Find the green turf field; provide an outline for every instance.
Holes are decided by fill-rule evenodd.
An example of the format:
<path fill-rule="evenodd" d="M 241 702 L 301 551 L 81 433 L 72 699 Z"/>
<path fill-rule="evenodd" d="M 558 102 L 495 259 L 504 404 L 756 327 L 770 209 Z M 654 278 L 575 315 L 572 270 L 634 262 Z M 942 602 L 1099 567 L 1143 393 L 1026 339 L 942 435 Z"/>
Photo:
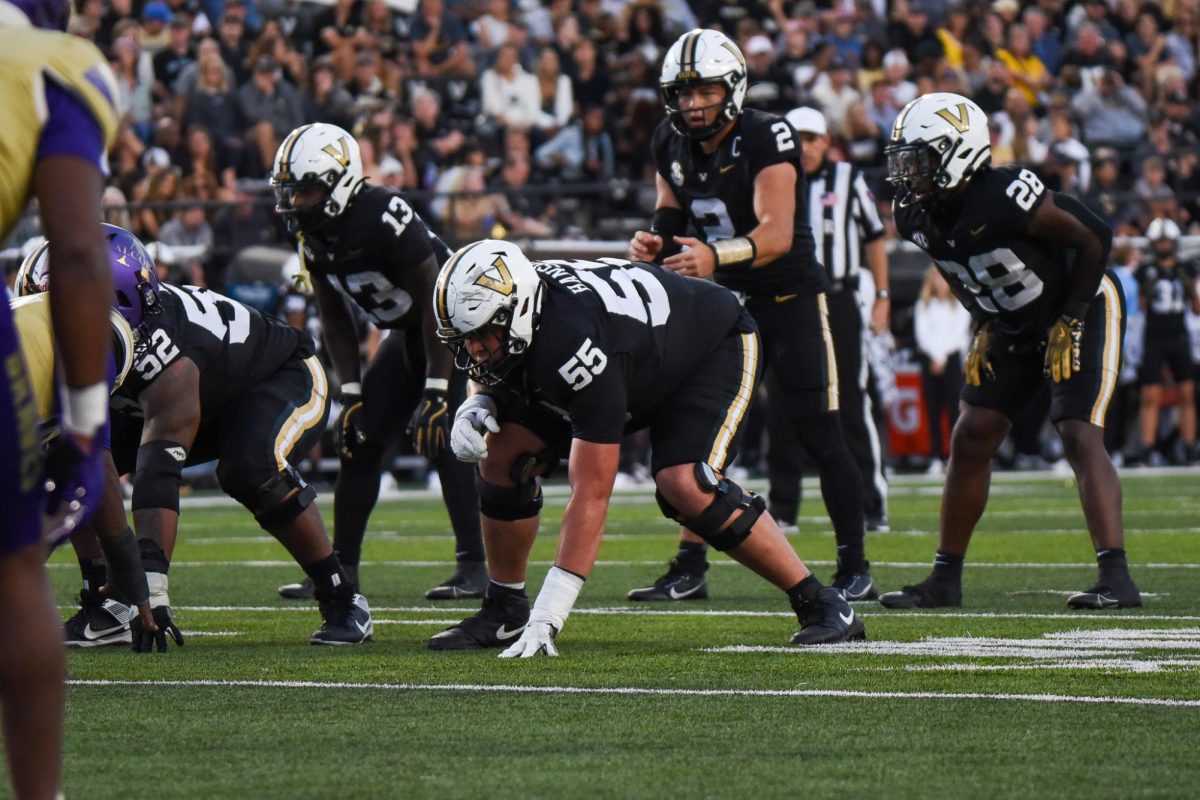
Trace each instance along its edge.
<path fill-rule="evenodd" d="M 423 591 L 453 570 L 448 518 L 436 500 L 387 501 L 377 507 L 364 550 L 363 585 L 375 618 L 375 642 L 357 648 L 316 648 L 306 642 L 319 621 L 315 607 L 280 600 L 274 588 L 301 575 L 242 508 L 186 508 L 171 576 L 171 599 L 188 642 L 182 650 L 139 657 L 119 647 L 71 653 L 65 774 L 67 797 L 410 798 L 576 797 L 1031 798 L 1200 797 L 1200 475 L 1133 476 L 1124 482 L 1129 555 L 1146 600 L 1140 610 L 1100 614 L 1067 611 L 1065 594 L 1089 586 L 1096 573 L 1073 486 L 1063 479 L 998 479 L 964 574 L 964 607 L 940 612 L 886 612 L 874 604 L 861 605 L 871 642 L 803 651 L 784 646 L 797 625 L 782 594 L 720 556 L 709 573 L 713 600 L 632 608 L 624 593 L 655 578 L 674 549 L 674 528 L 661 518 L 649 492 L 619 494 L 614 502 L 600 561 L 559 641 L 561 658 L 501 662 L 493 653 L 433 654 L 424 640 L 472 610 L 470 602 L 437 605 L 423 599 Z M 924 577 L 933 552 L 940 488 L 932 483 L 907 481 L 892 488 L 891 532 L 867 540 L 874 576 L 884 591 Z M 827 581 L 835 546 L 815 489 L 810 483 L 796 548 Z M 550 497 L 531 573 L 531 597 L 549 566 L 564 498 Z M 51 561 L 57 596 L 68 615 L 79 576 L 69 549 Z"/>

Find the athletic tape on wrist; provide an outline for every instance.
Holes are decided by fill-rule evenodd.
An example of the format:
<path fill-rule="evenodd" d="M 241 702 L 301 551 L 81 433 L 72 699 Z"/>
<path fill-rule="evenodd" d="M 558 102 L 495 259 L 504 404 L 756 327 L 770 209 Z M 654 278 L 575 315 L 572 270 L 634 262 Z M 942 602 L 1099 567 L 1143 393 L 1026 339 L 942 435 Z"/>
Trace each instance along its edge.
<path fill-rule="evenodd" d="M 584 583 L 584 579 L 566 570 L 553 566 L 549 571 L 535 602 L 533 611 L 542 613 L 559 630 L 571 612 Z"/>
<path fill-rule="evenodd" d="M 94 436 L 107 420 L 110 396 L 107 382 L 101 381 L 80 389 L 63 386 L 60 397 L 62 412 L 62 428 L 73 434 L 90 438 Z"/>
<path fill-rule="evenodd" d="M 756 257 L 756 245 L 750 237 L 736 237 L 736 238 L 720 240 L 709 244 L 716 258 L 717 266 L 721 267 L 738 266 L 752 263 Z"/>
<path fill-rule="evenodd" d="M 346 382 L 341 385 L 340 391 L 343 396 L 348 395 L 362 395 L 362 390 L 361 383 L 355 382 Z"/>
<path fill-rule="evenodd" d="M 437 391 L 444 392 L 448 391 L 449 385 L 449 380 L 442 378 L 426 378 L 424 386 L 425 390 L 430 391 Z"/>

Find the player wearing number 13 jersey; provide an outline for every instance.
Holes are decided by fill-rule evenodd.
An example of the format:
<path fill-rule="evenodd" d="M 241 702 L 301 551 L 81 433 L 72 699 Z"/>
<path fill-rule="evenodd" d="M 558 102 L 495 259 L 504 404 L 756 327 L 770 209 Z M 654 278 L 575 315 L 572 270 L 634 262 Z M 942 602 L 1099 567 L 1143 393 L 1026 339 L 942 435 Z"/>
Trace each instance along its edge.
<path fill-rule="evenodd" d="M 302 262 L 311 274 L 327 347 L 340 382 L 341 411 L 334 432 L 341 465 L 334 494 L 335 550 L 355 575 L 369 518 L 377 499 L 385 456 L 407 428 L 414 449 L 434 464 L 455 535 L 457 568 L 454 575 L 426 592 L 427 599 L 444 600 L 481 596 L 487 579 L 471 469 L 452 458 L 446 447 L 449 421 L 466 394 L 466 376 L 453 374 L 450 357 L 437 338 L 428 303 L 439 269 L 451 253 L 396 189 L 366 185 L 358 145 L 351 134 L 336 126 L 319 123 L 298 127 L 284 140 L 276 156 L 272 181 L 278 200 L 277 211 L 297 238 Z M 364 371 L 360 362 L 358 333 L 346 297 L 388 334 Z M 312 597 L 308 581 L 280 586 L 280 594 L 292 600 Z"/>
<path fill-rule="evenodd" d="M 1019 167 L 991 168 L 988 120 L 977 104 L 957 94 L 935 93 L 912 100 L 897 117 L 888 151 L 889 180 L 896 188 L 894 214 L 899 233 L 928 252 L 974 319 L 976 334 L 967 358 L 963 410 L 955 427 L 942 504 L 940 539 L 933 572 L 924 582 L 882 596 L 884 606 L 903 608 L 961 605 L 962 562 L 974 528 L 986 505 L 991 459 L 1017 416 L 1046 380 L 1051 380 L 1051 419 L 1064 442 L 1066 456 L 1077 478 L 1082 505 L 1099 565 L 1099 581 L 1090 589 L 1069 596 L 1069 607 L 1098 609 L 1140 606 L 1140 595 L 1128 571 L 1124 547 L 1119 479 L 1103 445 L 1103 424 L 1118 377 L 1124 332 L 1123 298 L 1114 278 L 1105 272 L 1112 230 L 1074 198 L 1047 190 L 1035 173 Z"/>
<path fill-rule="evenodd" d="M 863 478 L 844 440 L 839 413 L 837 364 L 828 315 L 829 279 L 815 257 L 800 143 L 788 122 L 775 115 L 742 107 L 747 88 L 746 64 L 737 44 L 719 31 L 696 29 L 681 36 L 665 55 L 659 82 L 667 114 L 655 132 L 652 145 L 656 170 L 657 202 L 651 231 L 635 233 L 627 255 L 634 260 L 656 261 L 687 276 L 707 277 L 746 296 L 745 305 L 760 329 L 766 363 L 771 365 L 785 396 L 772 399 L 788 409 L 803 446 L 818 467 L 823 497 L 837 538 L 838 568 L 833 583 L 855 601 L 877 597 L 864 555 Z M 700 599 L 707 596 L 705 543 L 683 530 L 678 554 L 668 571 L 651 585 L 628 593 L 632 600 Z"/>
<path fill-rule="evenodd" d="M 761 499 L 722 475 L 734 453 L 746 410 L 760 376 L 759 341 L 753 320 L 730 293 L 709 282 L 679 276 L 659 266 L 618 260 L 530 262 L 520 249 L 507 242 L 486 239 L 459 250 L 442 269 L 433 300 L 441 337 L 455 353 L 456 365 L 481 384 L 481 391 L 467 400 L 456 416 L 451 442 L 458 458 L 479 464 L 478 485 L 491 580 L 481 612 L 431 639 L 431 649 L 507 648 L 503 656 L 557 655 L 555 641 L 596 558 L 616 471 L 622 434 L 648 428 L 657 498 L 663 512 L 786 592 L 803 627 L 792 643 L 813 644 L 865 638 L 864 626 L 836 588 L 822 586 L 795 554 Z M 572 495 L 564 512 L 556 560 L 531 611 L 524 590 L 528 555 L 538 530 L 542 496 L 538 475 L 568 452 Z"/>

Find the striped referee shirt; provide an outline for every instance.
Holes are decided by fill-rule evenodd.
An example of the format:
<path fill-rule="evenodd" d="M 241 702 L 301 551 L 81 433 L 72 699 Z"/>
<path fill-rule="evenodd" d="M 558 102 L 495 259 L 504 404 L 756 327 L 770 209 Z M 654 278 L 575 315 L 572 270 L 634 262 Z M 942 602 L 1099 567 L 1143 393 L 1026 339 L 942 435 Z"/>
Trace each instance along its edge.
<path fill-rule="evenodd" d="M 876 208 L 874 197 L 867 185 L 860 169 L 848 162 L 834 162 L 826 158 L 817 171 L 808 177 L 810 223 L 815 241 L 816 251 L 831 280 L 840 281 L 858 276 L 857 270 L 862 264 L 862 246 L 884 235 L 885 228 Z"/>

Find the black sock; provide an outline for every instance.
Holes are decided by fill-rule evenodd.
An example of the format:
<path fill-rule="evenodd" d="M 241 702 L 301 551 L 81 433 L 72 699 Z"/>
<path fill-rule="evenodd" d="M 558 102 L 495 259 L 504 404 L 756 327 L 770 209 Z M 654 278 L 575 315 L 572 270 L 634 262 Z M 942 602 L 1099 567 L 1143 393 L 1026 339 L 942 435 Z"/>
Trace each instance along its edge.
<path fill-rule="evenodd" d="M 360 562 L 362 545 L 369 517 L 378 499 L 380 487 L 382 456 L 376 447 L 354 459 L 342 459 L 334 493 L 334 528 L 333 545 L 342 563 L 357 566 Z"/>
<path fill-rule="evenodd" d="M 503 585 L 493 580 L 489 580 L 488 586 L 486 590 L 486 596 L 498 598 L 506 596 L 519 597 L 527 596 L 526 592 L 523 588 L 519 589 Z"/>
<path fill-rule="evenodd" d="M 455 538 L 455 557 L 458 562 L 485 562 L 485 553 L 483 548 L 478 497 L 475 485 L 475 465 L 460 461 L 451 453 L 447 453 L 436 463 L 443 500 L 450 518 Z"/>
<path fill-rule="evenodd" d="M 702 542 L 681 541 L 676 557 L 677 563 L 691 572 L 704 573 L 708 568 L 706 557 L 708 545 Z"/>
<path fill-rule="evenodd" d="M 790 603 L 796 614 L 802 615 L 807 608 L 816 600 L 818 592 L 824 587 L 814 575 L 810 575 L 786 591 Z"/>
<path fill-rule="evenodd" d="M 1096 556 L 1101 578 L 1117 579 L 1122 580 L 1129 579 L 1129 574 L 1126 551 L 1122 548 L 1111 548 L 1097 551 Z"/>
<path fill-rule="evenodd" d="M 338 596 L 352 594 L 354 590 L 354 583 L 344 571 L 336 553 L 332 553 L 323 559 L 303 566 L 304 571 L 313 582 L 315 591 L 320 594 Z"/>
<path fill-rule="evenodd" d="M 937 579 L 961 584 L 962 573 L 965 556 L 961 555 L 953 555 L 937 550 L 933 567 L 933 576 Z"/>
<path fill-rule="evenodd" d="M 856 544 L 837 544 L 837 566 L 838 572 L 851 573 L 867 572 L 867 565 L 861 540 Z"/>
<path fill-rule="evenodd" d="M 107 568 L 104 559 L 100 558 L 79 558 L 78 560 L 81 572 L 84 591 L 94 592 L 107 582 Z"/>

